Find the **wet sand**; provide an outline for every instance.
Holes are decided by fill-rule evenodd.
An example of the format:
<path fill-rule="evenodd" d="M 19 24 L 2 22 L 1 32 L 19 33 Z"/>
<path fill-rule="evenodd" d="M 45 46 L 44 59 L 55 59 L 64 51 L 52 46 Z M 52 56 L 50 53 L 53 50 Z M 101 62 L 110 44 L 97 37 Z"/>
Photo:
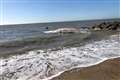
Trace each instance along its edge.
<path fill-rule="evenodd" d="M 103 62 L 97 65 L 92 66 L 88 67 L 78 68 L 67 71 L 63 73 L 59 76 L 52 79 L 53 80 L 120 80 L 120 57 L 118 58 L 110 59 Z"/>

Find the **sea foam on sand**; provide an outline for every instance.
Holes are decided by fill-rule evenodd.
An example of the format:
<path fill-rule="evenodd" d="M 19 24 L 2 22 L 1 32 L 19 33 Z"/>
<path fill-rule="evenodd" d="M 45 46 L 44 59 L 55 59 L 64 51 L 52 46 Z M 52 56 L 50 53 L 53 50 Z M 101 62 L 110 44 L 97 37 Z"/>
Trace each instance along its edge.
<path fill-rule="evenodd" d="M 51 78 L 60 74 L 64 71 L 72 68 L 81 67 L 85 67 L 97 64 L 105 60 L 110 58 L 119 57 L 120 55 L 120 36 L 116 35 L 114 35 L 110 37 L 110 39 L 98 41 L 93 43 L 88 44 L 84 46 L 78 47 L 68 48 L 64 48 L 61 50 L 54 51 L 50 50 L 38 50 L 30 51 L 25 54 L 19 55 L 10 56 L 9 58 L 0 58 L 0 63 L 1 61 L 0 68 L 0 79 L 4 80 L 8 79 L 6 80 L 46 80 L 51 79 Z"/>

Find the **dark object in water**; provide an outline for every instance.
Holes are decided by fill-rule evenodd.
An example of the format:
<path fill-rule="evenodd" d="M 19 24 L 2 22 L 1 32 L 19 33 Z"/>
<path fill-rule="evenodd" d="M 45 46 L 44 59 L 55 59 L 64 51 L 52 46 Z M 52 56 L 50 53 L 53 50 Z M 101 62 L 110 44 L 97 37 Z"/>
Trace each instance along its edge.
<path fill-rule="evenodd" d="M 48 29 L 48 27 L 45 28 Z"/>

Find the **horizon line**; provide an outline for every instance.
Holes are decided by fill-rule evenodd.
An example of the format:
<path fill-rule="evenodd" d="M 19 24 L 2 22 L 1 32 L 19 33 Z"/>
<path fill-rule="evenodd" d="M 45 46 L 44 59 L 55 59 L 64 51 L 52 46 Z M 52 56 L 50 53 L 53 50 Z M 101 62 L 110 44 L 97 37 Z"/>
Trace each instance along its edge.
<path fill-rule="evenodd" d="M 52 21 L 40 22 L 30 22 L 32 23 L 28 22 L 22 23 L 17 23 L 5 24 L 0 24 L 0 26 L 15 25 L 21 25 L 34 24 L 41 24 L 52 23 L 56 23 L 69 22 L 82 21 L 97 20 L 103 20 L 116 19 L 120 19 L 120 18 L 100 18 L 96 19 L 89 19 L 77 20 L 69 20 L 57 21 Z"/>

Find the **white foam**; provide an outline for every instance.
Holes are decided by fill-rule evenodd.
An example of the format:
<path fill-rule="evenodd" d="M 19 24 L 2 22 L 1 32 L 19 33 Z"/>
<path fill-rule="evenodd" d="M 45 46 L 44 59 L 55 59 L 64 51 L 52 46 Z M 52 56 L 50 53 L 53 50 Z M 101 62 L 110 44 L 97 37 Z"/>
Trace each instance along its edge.
<path fill-rule="evenodd" d="M 49 80 L 53 79 L 53 78 L 58 76 L 62 74 L 63 72 L 77 68 L 86 67 L 87 67 L 99 64 L 109 59 L 113 59 L 118 57 L 110 57 L 112 58 L 104 58 L 98 62 L 88 65 L 80 66 L 74 67 L 64 71 L 59 72 L 56 74 L 52 76 L 48 77 L 44 79 L 40 79 L 43 80 Z M 119 57 L 120 57 L 119 55 L 118 58 Z"/>
<path fill-rule="evenodd" d="M 48 31 L 44 31 L 44 33 L 54 33 L 67 32 L 76 32 L 74 33 L 78 32 L 76 33 L 80 32 L 80 30 L 75 28 L 61 28 L 57 29 Z"/>
<path fill-rule="evenodd" d="M 45 31 L 43 32 L 48 34 L 49 33 L 58 33 L 58 30 L 53 30 L 49 31 Z"/>
<path fill-rule="evenodd" d="M 85 46 L 80 47 L 68 48 L 64 48 L 61 50 L 54 51 L 48 50 L 47 51 L 41 50 L 37 50 L 28 52 L 28 54 L 25 54 L 13 56 L 6 59 L 2 59 L 1 57 L 0 62 L 1 62 L 0 67 L 3 69 L 0 69 L 0 75 L 4 75 L 2 74 L 9 75 L 10 77 L 10 73 L 15 72 L 15 74 L 10 78 L 4 77 L 7 78 L 9 80 L 16 80 L 16 77 L 18 77 L 17 80 L 35 80 L 39 79 L 43 80 L 47 80 L 59 75 L 64 71 L 74 68 L 79 67 L 85 67 L 98 64 L 104 61 L 105 60 L 116 57 L 119 57 L 120 55 L 120 41 L 118 40 L 118 36 L 111 36 L 111 38 L 107 40 L 104 40 L 100 41 L 85 45 Z M 7 59 L 7 63 L 6 61 Z"/>

